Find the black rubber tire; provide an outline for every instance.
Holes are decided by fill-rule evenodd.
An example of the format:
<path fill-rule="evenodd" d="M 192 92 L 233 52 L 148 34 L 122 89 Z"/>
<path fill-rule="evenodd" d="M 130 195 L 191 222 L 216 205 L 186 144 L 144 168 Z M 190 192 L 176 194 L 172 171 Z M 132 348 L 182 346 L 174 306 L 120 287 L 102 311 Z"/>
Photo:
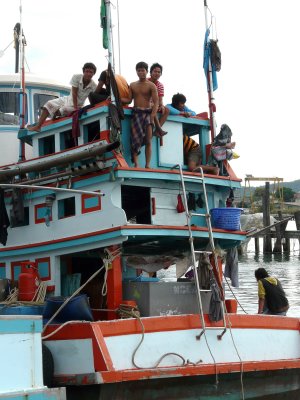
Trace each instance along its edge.
<path fill-rule="evenodd" d="M 48 387 L 52 387 L 53 382 L 54 370 L 54 362 L 52 354 L 48 347 L 44 344 L 42 344 L 42 350 L 43 370 L 43 381 L 44 385 Z"/>

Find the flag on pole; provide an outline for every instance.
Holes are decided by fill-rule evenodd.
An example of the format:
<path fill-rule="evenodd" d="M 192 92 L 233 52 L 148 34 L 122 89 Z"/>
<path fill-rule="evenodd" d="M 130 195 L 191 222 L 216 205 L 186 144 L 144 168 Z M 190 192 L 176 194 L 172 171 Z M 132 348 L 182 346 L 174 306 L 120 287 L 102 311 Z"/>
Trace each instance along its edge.
<path fill-rule="evenodd" d="M 101 0 L 100 16 L 101 24 L 101 28 L 103 29 L 102 34 L 103 38 L 102 43 L 103 41 L 103 47 L 104 49 L 108 49 L 108 29 L 107 22 L 106 7 L 105 0 Z"/>

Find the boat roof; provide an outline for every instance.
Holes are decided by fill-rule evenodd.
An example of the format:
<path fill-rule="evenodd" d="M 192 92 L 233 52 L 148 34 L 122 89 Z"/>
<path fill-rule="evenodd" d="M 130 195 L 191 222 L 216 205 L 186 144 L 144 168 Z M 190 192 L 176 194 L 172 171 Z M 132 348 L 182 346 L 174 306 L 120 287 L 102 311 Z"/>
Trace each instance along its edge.
<path fill-rule="evenodd" d="M 26 85 L 45 87 L 50 87 L 57 88 L 65 90 L 70 90 L 71 86 L 69 85 L 64 84 L 55 80 L 43 77 L 30 73 L 26 73 Z M 9 86 L 18 84 L 20 83 L 20 75 L 19 73 L 16 73 L 12 74 L 0 75 L 0 86 L 9 85 Z"/>

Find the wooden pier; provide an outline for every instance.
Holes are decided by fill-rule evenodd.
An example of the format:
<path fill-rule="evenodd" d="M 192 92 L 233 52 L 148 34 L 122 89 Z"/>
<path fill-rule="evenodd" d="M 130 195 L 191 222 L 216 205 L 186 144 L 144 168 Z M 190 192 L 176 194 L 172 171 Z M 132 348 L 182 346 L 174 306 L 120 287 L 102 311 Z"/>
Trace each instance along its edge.
<path fill-rule="evenodd" d="M 263 252 L 264 254 L 269 253 L 275 253 L 290 252 L 290 239 L 298 239 L 300 243 L 300 211 L 297 211 L 294 216 L 290 216 L 279 221 L 271 225 L 266 226 L 258 231 L 251 233 L 247 236 L 250 238 L 254 238 L 255 242 L 255 251 L 257 254 L 260 250 L 259 238 L 264 238 Z M 295 220 L 296 224 L 297 230 L 290 231 L 286 231 L 287 223 L 292 220 Z M 275 226 L 275 231 L 270 230 Z M 274 244 L 272 247 L 272 240 L 274 240 Z M 279 219 L 281 216 L 279 212 Z M 266 222 L 264 219 L 264 223 Z"/>

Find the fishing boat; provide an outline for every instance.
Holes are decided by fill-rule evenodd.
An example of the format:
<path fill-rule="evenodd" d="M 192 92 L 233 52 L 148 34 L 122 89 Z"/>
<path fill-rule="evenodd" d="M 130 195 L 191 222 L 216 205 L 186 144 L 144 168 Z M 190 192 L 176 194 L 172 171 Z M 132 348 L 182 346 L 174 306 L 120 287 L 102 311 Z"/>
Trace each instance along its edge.
<path fill-rule="evenodd" d="M 31 80 L 27 88 L 20 78 L 22 106 L 18 123 L 10 111 L 4 112 L 0 132 L 16 132 L 20 143 L 18 159 L 0 167 L 0 187 L 3 192 L 3 204 L 10 218 L 10 224 L 1 235 L 4 244 L 0 246 L 0 277 L 19 284 L 19 290 L 36 300 L 34 287 L 42 283 L 46 293 L 46 304 L 42 310 L 44 325 L 42 333 L 43 343 L 50 352 L 54 364 L 53 385 L 67 387 L 67 398 L 128 399 L 217 399 L 223 396 L 229 399 L 258 398 L 265 395 L 292 392 L 300 389 L 299 369 L 300 365 L 299 319 L 279 316 L 237 314 L 237 301 L 225 299 L 222 265 L 222 253 L 237 246 L 246 239 L 247 233 L 240 229 L 240 209 L 228 207 L 233 191 L 241 187 L 241 182 L 226 159 L 220 163 L 226 174 L 204 174 L 216 135 L 215 107 L 213 97 L 214 68 L 208 51 L 206 74 L 210 111 L 195 117 L 169 116 L 164 126 L 168 133 L 162 140 L 152 137 L 152 155 L 150 168 L 135 168 L 132 162 L 130 144 L 132 107 L 118 108 L 114 101 L 116 93 L 112 93 L 111 99 L 84 110 L 79 120 L 79 131 L 74 132 L 72 116 L 47 121 L 39 132 L 26 130 L 25 116 L 27 111 L 30 123 L 34 123 L 34 97 L 37 93 L 60 97 L 69 89 L 59 84 Z M 190 172 L 184 162 L 182 134 L 191 131 L 201 147 L 203 166 Z M 7 78 L 0 81 L 0 94 L 14 91 Z M 109 1 L 105 1 L 108 37 L 111 33 Z M 164 280 L 162 271 L 174 270 L 174 280 Z M 208 26 L 206 22 L 206 51 L 210 46 Z M 24 306 L 18 302 L 14 307 L 24 314 Z M 146 164 L 143 152 L 139 156 L 140 165 Z M 32 152 L 29 159 L 26 150 L 29 145 Z M 207 4 L 204 0 L 204 9 L 207 16 Z"/>

